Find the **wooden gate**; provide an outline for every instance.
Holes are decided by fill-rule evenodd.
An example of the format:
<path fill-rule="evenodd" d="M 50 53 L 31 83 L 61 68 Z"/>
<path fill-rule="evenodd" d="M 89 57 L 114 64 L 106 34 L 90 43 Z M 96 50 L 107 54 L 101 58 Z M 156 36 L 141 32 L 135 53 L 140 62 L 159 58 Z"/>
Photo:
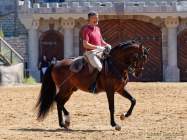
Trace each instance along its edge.
<path fill-rule="evenodd" d="M 131 39 L 137 39 L 137 38 L 143 41 L 144 41 L 144 46 L 147 47 L 151 47 L 149 60 L 145 67 L 145 71 L 144 69 L 142 76 L 138 79 L 135 79 L 131 77 L 131 81 L 162 81 L 163 79 L 162 57 L 162 36 L 161 29 L 158 27 L 150 23 L 142 22 L 144 21 L 132 20 L 113 19 L 111 20 L 107 20 L 101 21 L 100 20 L 99 25 L 101 29 L 104 40 L 109 43 L 113 46 L 115 46 L 121 42 Z"/>
<path fill-rule="evenodd" d="M 178 66 L 180 70 L 180 81 L 185 82 L 187 82 L 187 29 L 183 31 L 178 35 Z"/>
<path fill-rule="evenodd" d="M 53 30 L 50 30 L 42 34 L 42 36 L 40 38 L 40 43 L 39 41 L 40 49 L 40 58 L 43 58 L 41 57 L 46 56 L 48 60 L 50 60 L 54 57 L 56 57 L 59 61 L 59 59 L 63 59 L 64 57 L 64 44 L 63 35 L 57 31 Z"/>

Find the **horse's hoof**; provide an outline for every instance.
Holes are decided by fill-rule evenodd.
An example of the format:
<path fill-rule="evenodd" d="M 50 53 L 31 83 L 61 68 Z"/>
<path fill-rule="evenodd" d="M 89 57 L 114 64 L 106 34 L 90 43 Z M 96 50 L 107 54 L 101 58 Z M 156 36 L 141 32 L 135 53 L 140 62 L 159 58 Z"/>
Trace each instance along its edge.
<path fill-rule="evenodd" d="M 70 115 L 65 115 L 64 118 L 64 126 L 65 128 L 69 128 L 70 124 Z"/>
<path fill-rule="evenodd" d="M 61 126 L 59 127 L 64 128 L 64 124 L 63 123 L 58 125 Z"/>
<path fill-rule="evenodd" d="M 115 130 L 120 131 L 121 130 L 121 126 L 117 125 L 115 126 Z"/>
<path fill-rule="evenodd" d="M 65 121 L 64 128 L 69 128 L 70 124 L 70 122 L 69 121 Z"/>
<path fill-rule="evenodd" d="M 64 127 L 65 132 L 66 131 L 69 131 L 71 129 Z"/>
<path fill-rule="evenodd" d="M 127 112 L 125 115 L 126 118 L 130 116 L 132 114 Z"/>
<path fill-rule="evenodd" d="M 124 114 L 121 114 L 120 117 L 121 120 L 125 120 L 125 118 L 126 118 Z"/>

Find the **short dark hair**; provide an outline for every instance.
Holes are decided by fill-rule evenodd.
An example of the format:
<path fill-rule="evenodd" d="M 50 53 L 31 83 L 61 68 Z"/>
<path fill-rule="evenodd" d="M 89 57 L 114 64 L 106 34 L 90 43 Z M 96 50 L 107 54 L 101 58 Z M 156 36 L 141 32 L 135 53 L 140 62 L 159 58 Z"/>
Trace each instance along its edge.
<path fill-rule="evenodd" d="M 93 16 L 96 16 L 97 14 L 98 13 L 93 11 L 89 13 L 88 14 L 88 19 Z"/>

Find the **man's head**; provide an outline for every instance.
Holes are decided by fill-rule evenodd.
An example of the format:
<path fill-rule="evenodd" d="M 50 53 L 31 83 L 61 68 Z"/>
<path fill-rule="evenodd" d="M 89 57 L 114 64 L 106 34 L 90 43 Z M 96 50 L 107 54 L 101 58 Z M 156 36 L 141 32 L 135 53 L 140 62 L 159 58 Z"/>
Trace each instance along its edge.
<path fill-rule="evenodd" d="M 47 59 L 47 58 L 44 54 L 43 59 L 45 62 Z"/>
<path fill-rule="evenodd" d="M 93 25 L 97 25 L 99 20 L 98 15 L 96 12 L 91 12 L 89 13 L 88 14 L 88 20 L 89 24 Z"/>

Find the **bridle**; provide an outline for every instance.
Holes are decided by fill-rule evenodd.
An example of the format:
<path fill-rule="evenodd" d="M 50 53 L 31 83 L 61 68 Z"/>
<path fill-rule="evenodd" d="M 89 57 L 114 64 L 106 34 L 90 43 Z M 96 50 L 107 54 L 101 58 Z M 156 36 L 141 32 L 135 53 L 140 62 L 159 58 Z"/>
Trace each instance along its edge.
<path fill-rule="evenodd" d="M 147 58 L 148 52 L 149 50 L 147 48 L 143 48 L 143 53 L 137 53 L 135 57 L 135 59 L 128 67 L 128 72 L 132 74 L 136 71 L 143 71 L 144 70 L 144 66 L 143 65 L 139 66 L 138 65 L 140 61 L 145 61 L 146 56 Z"/>
<path fill-rule="evenodd" d="M 142 62 L 146 60 L 146 57 L 148 57 L 149 47 L 148 49 L 144 47 L 143 48 L 143 52 L 136 53 L 135 58 L 131 63 L 130 65 L 125 64 L 121 63 L 119 64 L 124 68 L 126 67 L 128 69 L 128 73 L 133 74 L 134 74 L 135 71 L 142 71 L 144 70 L 144 66 L 142 65 L 139 66 L 138 64 L 139 64 L 141 60 Z M 110 50 L 107 50 L 106 52 L 106 50 L 102 53 L 105 55 L 103 55 L 104 57 L 102 58 L 108 58 L 108 57 L 112 59 L 110 59 L 115 66 L 117 66 L 115 61 L 113 60 L 109 54 L 110 52 Z"/>

